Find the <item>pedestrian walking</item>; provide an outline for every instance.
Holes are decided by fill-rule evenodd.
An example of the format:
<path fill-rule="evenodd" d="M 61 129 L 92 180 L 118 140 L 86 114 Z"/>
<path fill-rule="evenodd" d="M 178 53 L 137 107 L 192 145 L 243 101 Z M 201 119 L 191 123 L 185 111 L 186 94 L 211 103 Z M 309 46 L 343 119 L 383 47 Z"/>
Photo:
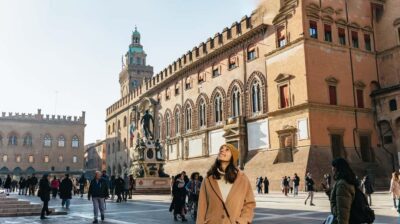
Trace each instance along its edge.
<path fill-rule="evenodd" d="M 130 181 L 127 174 L 125 172 L 124 177 L 123 181 L 124 179 L 123 195 L 123 199 L 126 203 L 127 202 L 129 191 Z"/>
<path fill-rule="evenodd" d="M 397 171 L 392 173 L 392 178 L 390 184 L 390 193 L 392 194 L 393 202 L 393 208 L 396 209 L 399 207 L 400 203 L 400 189 L 399 172 Z M 399 202 L 398 204 L 396 203 Z"/>
<path fill-rule="evenodd" d="M 38 182 L 38 180 L 37 178 L 34 173 L 30 179 L 29 191 L 29 195 L 35 196 L 36 189 Z"/>
<path fill-rule="evenodd" d="M 282 179 L 283 183 L 284 195 L 287 196 L 288 196 L 289 190 L 289 182 L 287 176 L 283 177 L 283 181 Z"/>
<path fill-rule="evenodd" d="M 98 213 L 100 209 L 101 220 L 104 221 L 105 200 L 109 197 L 108 184 L 105 179 L 102 178 L 100 171 L 96 171 L 95 177 L 91 182 L 89 187 L 88 196 L 88 200 L 92 199 L 94 210 L 94 219 L 93 223 L 98 223 Z"/>
<path fill-rule="evenodd" d="M 69 179 L 69 174 L 65 174 L 65 176 L 63 180 L 61 182 L 59 189 L 60 193 L 60 197 L 62 200 L 61 204 L 63 208 L 69 209 L 70 205 L 70 201 L 72 198 L 73 184 L 70 178 Z"/>
<path fill-rule="evenodd" d="M 269 181 L 267 177 L 265 175 L 264 180 L 264 193 L 267 194 L 269 193 Z"/>
<path fill-rule="evenodd" d="M 176 221 L 178 221 L 178 215 L 182 222 L 186 222 L 187 220 L 185 217 L 185 207 L 187 192 L 185 186 L 184 175 L 185 174 L 182 173 L 175 175 L 175 179 L 173 189 L 173 194 L 172 207 L 175 222 Z M 171 207 L 170 210 L 171 212 Z"/>
<path fill-rule="evenodd" d="M 132 174 L 130 175 L 129 176 L 129 199 L 132 199 L 132 196 L 134 191 L 136 187 L 136 184 L 135 179 L 134 179 Z"/>
<path fill-rule="evenodd" d="M 115 192 L 115 182 L 116 180 L 114 175 L 112 175 L 110 181 L 109 180 L 109 185 L 111 197 L 112 202 L 114 200 Z"/>
<path fill-rule="evenodd" d="M 16 192 L 17 187 L 18 185 L 18 181 L 14 179 L 12 179 L 11 184 L 11 188 L 12 192 Z"/>
<path fill-rule="evenodd" d="M 55 177 L 57 176 L 54 176 L 52 181 L 51 182 L 51 186 L 52 196 L 53 200 L 54 198 L 55 200 L 58 192 L 58 190 L 60 186 L 60 181 Z"/>
<path fill-rule="evenodd" d="M 84 191 L 86 186 L 87 181 L 84 175 L 85 174 L 82 174 L 78 182 L 79 182 L 79 188 L 80 194 L 81 196 L 79 197 L 83 198 Z"/>
<path fill-rule="evenodd" d="M 188 201 L 189 206 L 188 210 L 193 211 L 192 214 L 192 215 L 195 221 L 196 220 L 197 214 L 198 202 L 201 184 L 201 183 L 199 180 L 199 173 L 197 172 L 195 172 L 191 174 L 191 177 L 189 182 L 186 186 L 186 189 L 188 193 L 189 198 Z"/>
<path fill-rule="evenodd" d="M 4 189 L 6 190 L 6 194 L 8 197 L 11 192 L 11 184 L 12 180 L 10 175 L 8 173 L 4 184 Z"/>
<path fill-rule="evenodd" d="M 306 185 L 307 197 L 304 203 L 306 205 L 309 198 L 310 200 L 310 206 L 316 206 L 313 204 L 314 192 L 314 184 L 315 184 L 312 178 L 312 177 L 311 173 L 307 173 L 307 175 L 305 181 Z"/>
<path fill-rule="evenodd" d="M 24 195 L 26 181 L 24 177 L 20 177 L 20 180 L 18 186 L 19 184 L 19 190 L 18 195 Z"/>
<path fill-rule="evenodd" d="M 50 183 L 48 179 L 48 174 L 44 174 L 39 183 L 39 188 L 38 195 L 43 203 L 43 207 L 42 207 L 40 219 L 46 219 L 46 216 L 44 215 L 48 215 L 47 216 L 51 214 L 51 212 L 48 208 L 48 203 L 50 200 L 50 196 L 51 188 Z"/>
<path fill-rule="evenodd" d="M 331 192 L 330 199 L 331 212 L 334 217 L 333 222 L 338 224 L 355 223 L 350 221 L 352 206 L 355 196 L 355 188 L 358 187 L 356 177 L 354 173 L 345 159 L 341 158 L 338 158 L 332 161 L 332 167 L 333 177 L 336 182 Z"/>
<path fill-rule="evenodd" d="M 124 190 L 124 181 L 119 174 L 118 177 L 115 181 L 115 193 L 117 196 L 117 201 L 118 203 L 122 202 L 122 194 Z"/>
<path fill-rule="evenodd" d="M 293 192 L 293 183 L 292 179 L 288 176 L 287 178 L 289 190 L 290 190 L 290 194 L 294 193 Z"/>
<path fill-rule="evenodd" d="M 372 199 L 371 195 L 375 192 L 374 191 L 371 180 L 369 176 L 370 175 L 365 175 L 363 179 L 361 185 L 361 189 L 362 187 L 363 192 L 367 197 L 369 200 L 369 205 L 372 206 Z"/>
<path fill-rule="evenodd" d="M 207 173 L 207 177 L 202 183 L 200 191 L 197 218 L 197 223 L 218 223 L 222 224 L 241 223 L 252 223 L 256 204 L 252 188 L 249 180 L 246 175 L 237 168 L 239 152 L 232 144 L 225 144 L 220 147 L 218 156 L 215 162 Z"/>
<path fill-rule="evenodd" d="M 298 196 L 299 187 L 300 183 L 300 179 L 298 175 L 297 174 L 296 172 L 294 175 L 293 182 L 294 190 L 293 194 L 294 196 Z"/>

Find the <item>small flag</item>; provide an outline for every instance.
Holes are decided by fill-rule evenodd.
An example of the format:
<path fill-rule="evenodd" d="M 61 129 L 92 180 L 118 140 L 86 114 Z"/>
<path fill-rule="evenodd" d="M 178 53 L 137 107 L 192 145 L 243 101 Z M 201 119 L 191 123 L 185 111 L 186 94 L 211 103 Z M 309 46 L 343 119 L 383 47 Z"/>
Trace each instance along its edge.
<path fill-rule="evenodd" d="M 130 139 L 132 140 L 134 137 L 134 132 L 136 128 L 135 125 L 134 121 L 130 126 Z"/>

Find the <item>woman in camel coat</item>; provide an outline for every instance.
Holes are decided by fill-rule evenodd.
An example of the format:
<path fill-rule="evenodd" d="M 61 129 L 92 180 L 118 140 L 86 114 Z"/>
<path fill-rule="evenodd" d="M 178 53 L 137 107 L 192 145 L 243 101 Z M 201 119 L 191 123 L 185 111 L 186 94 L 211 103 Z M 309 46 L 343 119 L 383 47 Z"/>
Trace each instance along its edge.
<path fill-rule="evenodd" d="M 244 224 L 251 223 L 254 215 L 254 209 L 256 205 L 254 195 L 249 181 L 246 175 L 240 171 L 236 166 L 239 155 L 238 151 L 233 145 L 225 144 L 220 147 L 220 151 L 217 159 L 215 163 L 208 172 L 207 175 L 202 184 L 199 197 L 197 217 L 197 224 Z"/>

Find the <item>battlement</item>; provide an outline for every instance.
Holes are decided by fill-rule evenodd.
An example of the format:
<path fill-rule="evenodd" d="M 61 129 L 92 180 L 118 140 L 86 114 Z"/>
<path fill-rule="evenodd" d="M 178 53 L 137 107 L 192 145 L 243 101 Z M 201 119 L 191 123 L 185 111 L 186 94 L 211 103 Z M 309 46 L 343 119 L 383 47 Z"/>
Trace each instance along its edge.
<path fill-rule="evenodd" d="M 106 109 L 106 113 L 107 117 L 112 114 L 129 105 L 138 99 L 143 94 L 148 92 L 152 89 L 164 83 L 172 77 L 189 69 L 202 61 L 206 60 L 221 51 L 221 49 L 231 46 L 231 43 L 243 38 L 249 33 L 261 25 L 264 25 L 262 15 L 258 15 L 262 12 L 258 9 L 253 11 L 250 16 L 245 16 L 239 21 L 234 23 L 229 27 L 223 29 L 222 33 L 217 33 L 212 37 L 209 38 L 205 41 L 196 46 L 191 50 L 189 50 L 179 58 L 158 73 L 154 75 L 151 79 L 145 80 L 136 88 L 132 90 L 130 94 L 122 98 Z"/>
<path fill-rule="evenodd" d="M 1 113 L 0 121 L 4 120 L 15 121 L 32 121 L 43 122 L 53 123 L 74 124 L 85 124 L 85 111 L 82 111 L 82 115 L 78 117 L 78 116 L 55 115 L 43 114 L 42 115 L 41 109 L 38 109 L 36 114 L 28 113 L 29 114 L 24 113 L 20 113 L 4 112 Z"/>

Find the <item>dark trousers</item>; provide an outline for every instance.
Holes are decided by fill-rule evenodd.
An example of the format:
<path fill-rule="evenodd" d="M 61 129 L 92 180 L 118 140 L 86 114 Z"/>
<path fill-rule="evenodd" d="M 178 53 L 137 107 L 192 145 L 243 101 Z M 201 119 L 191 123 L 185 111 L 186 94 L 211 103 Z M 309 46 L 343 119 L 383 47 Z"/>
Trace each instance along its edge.
<path fill-rule="evenodd" d="M 48 205 L 48 201 L 47 200 L 43 202 L 43 206 L 41 212 L 41 217 L 44 217 L 46 212 L 47 216 L 49 213 Z"/>
<path fill-rule="evenodd" d="M 269 187 L 265 187 L 264 189 L 264 193 L 267 194 L 269 193 Z"/>
<path fill-rule="evenodd" d="M 57 188 L 52 188 L 52 197 L 55 198 L 56 198 L 58 190 Z"/>
<path fill-rule="evenodd" d="M 127 201 L 129 192 L 128 188 L 127 190 L 126 188 L 123 192 L 123 200 L 126 201 Z"/>
<path fill-rule="evenodd" d="M 30 186 L 29 189 L 29 195 L 31 195 L 35 196 L 35 186 Z"/>
<path fill-rule="evenodd" d="M 80 184 L 80 193 L 82 197 L 84 193 L 84 187 L 86 187 L 82 184 L 81 186 Z"/>

